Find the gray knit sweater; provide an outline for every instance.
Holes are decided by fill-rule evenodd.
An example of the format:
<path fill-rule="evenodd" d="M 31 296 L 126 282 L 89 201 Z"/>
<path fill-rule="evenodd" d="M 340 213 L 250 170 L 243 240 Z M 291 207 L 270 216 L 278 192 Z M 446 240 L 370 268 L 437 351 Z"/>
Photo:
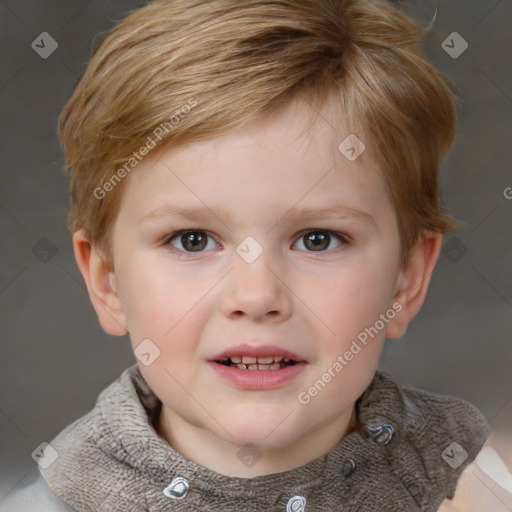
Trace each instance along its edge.
<path fill-rule="evenodd" d="M 318 512 L 322 511 L 365 512 L 400 512 L 411 511 L 436 512 L 442 501 L 453 496 L 460 474 L 477 455 L 490 433 L 486 420 L 475 407 L 460 399 L 432 394 L 418 389 L 400 387 L 390 375 L 378 371 L 368 388 L 356 403 L 358 428 L 350 433 L 328 454 L 290 471 L 248 479 L 224 476 L 190 461 L 176 452 L 158 435 L 153 426 L 161 404 L 145 382 L 136 365 L 124 372 L 120 378 L 101 393 L 93 410 L 64 429 L 50 444 L 59 456 L 48 468 L 40 470 L 53 494 L 76 511 L 115 512 L 169 511 L 184 512 Z M 458 449 L 455 442 L 467 452 L 467 457 L 461 464 L 452 462 Z M 72 510 L 65 506 L 50 510 Z"/>

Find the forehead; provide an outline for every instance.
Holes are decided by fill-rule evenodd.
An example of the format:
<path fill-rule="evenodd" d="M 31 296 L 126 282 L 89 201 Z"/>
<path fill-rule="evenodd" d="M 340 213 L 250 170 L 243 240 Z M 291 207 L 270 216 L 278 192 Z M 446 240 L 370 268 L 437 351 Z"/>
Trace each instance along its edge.
<path fill-rule="evenodd" d="M 352 134 L 339 111 L 327 102 L 318 114 L 312 127 L 307 124 L 312 107 L 307 101 L 295 100 L 279 110 L 257 119 L 234 131 L 208 140 L 194 142 L 174 148 L 160 148 L 158 152 L 145 158 L 130 175 L 123 196 L 121 212 L 133 219 L 145 217 L 173 202 L 215 213 L 214 205 L 220 210 L 258 214 L 260 218 L 268 210 L 288 210 L 295 206 L 312 208 L 329 203 L 344 204 L 347 209 L 360 210 L 363 203 L 377 216 L 381 206 L 389 210 L 390 204 L 386 191 L 386 185 L 372 152 L 372 145 L 363 134 Z"/>

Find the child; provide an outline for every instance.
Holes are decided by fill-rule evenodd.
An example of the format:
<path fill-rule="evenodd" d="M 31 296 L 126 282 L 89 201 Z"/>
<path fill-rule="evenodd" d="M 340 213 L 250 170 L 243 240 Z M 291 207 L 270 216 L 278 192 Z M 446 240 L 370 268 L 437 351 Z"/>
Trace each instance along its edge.
<path fill-rule="evenodd" d="M 385 3 L 372 0 L 156 0 L 131 14 L 111 31 L 100 45 L 60 118 L 59 130 L 71 178 L 71 228 L 76 259 L 102 327 L 111 335 L 130 334 L 137 362 L 99 396 L 96 408 L 64 429 L 45 450 L 40 480 L 13 498 L 12 510 L 145 511 L 491 511 L 511 510 L 511 495 L 500 479 L 510 476 L 500 458 L 486 443 L 491 432 L 483 415 L 466 401 L 400 386 L 390 375 L 376 370 L 385 338 L 400 338 L 423 303 L 444 235 L 457 223 L 442 210 L 437 171 L 457 129 L 454 97 L 443 77 L 420 54 L 421 31 L 411 19 Z M 481 469 L 490 465 L 499 478 Z"/>

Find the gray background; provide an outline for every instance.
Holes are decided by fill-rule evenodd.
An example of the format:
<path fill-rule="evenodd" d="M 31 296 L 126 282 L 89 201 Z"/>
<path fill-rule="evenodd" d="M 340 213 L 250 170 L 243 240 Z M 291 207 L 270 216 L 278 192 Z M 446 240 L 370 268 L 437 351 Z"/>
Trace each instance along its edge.
<path fill-rule="evenodd" d="M 37 466 L 30 455 L 42 441 L 50 441 L 59 431 L 92 408 L 98 394 L 135 361 L 128 338 L 107 336 L 99 325 L 73 257 L 71 239 L 66 226 L 68 180 L 63 171 L 63 160 L 56 134 L 56 118 L 85 67 L 93 38 L 141 1 L 0 0 L 1 42 L 0 110 L 2 135 L 0 189 L 0 226 L 2 245 L 0 264 L 0 316 L 2 331 L 0 370 L 0 499 L 16 486 L 24 486 L 35 477 Z M 388 340 L 381 366 L 406 384 L 468 399 L 484 413 L 497 435 L 501 454 L 512 469 L 512 258 L 512 202 L 503 194 L 512 184 L 512 146 L 511 142 L 512 96 L 511 38 L 512 4 L 511 0 L 440 0 L 438 15 L 427 40 L 427 53 L 434 63 L 460 87 L 460 129 L 455 143 L 443 165 L 442 180 L 445 201 L 450 212 L 466 225 L 455 234 L 447 236 L 425 305 L 402 340 Z M 44 60 L 30 46 L 42 32 L 48 32 L 59 43 L 56 51 Z M 453 32 L 458 32 L 470 45 L 457 59 L 447 54 L 441 43 Z M 425 23 L 433 16 L 433 1 L 404 2 L 404 9 Z"/>

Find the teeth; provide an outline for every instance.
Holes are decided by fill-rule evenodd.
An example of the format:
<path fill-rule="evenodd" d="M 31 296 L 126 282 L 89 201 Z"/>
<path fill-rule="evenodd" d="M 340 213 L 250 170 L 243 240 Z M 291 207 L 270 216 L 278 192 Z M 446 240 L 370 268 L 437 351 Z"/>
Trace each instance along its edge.
<path fill-rule="evenodd" d="M 237 356 L 232 356 L 221 359 L 220 363 L 225 363 L 230 360 L 232 367 L 244 370 L 274 370 L 284 368 L 285 363 L 289 363 L 291 359 L 280 356 L 269 356 L 261 357 L 245 356 L 241 357 Z"/>
<path fill-rule="evenodd" d="M 280 363 L 275 363 L 271 364 L 251 364 L 247 365 L 243 364 L 238 364 L 234 366 L 238 369 L 247 370 L 274 370 L 281 369 L 281 367 Z"/>
<path fill-rule="evenodd" d="M 271 356 L 259 357 L 245 356 L 241 357 L 235 356 L 230 356 L 232 357 L 222 359 L 222 361 L 227 361 L 225 360 L 230 359 L 233 364 L 241 364 L 239 363 L 248 364 L 267 364 L 278 363 L 283 361 L 283 356 Z M 284 358 L 284 362 L 290 362 L 290 359 Z"/>

